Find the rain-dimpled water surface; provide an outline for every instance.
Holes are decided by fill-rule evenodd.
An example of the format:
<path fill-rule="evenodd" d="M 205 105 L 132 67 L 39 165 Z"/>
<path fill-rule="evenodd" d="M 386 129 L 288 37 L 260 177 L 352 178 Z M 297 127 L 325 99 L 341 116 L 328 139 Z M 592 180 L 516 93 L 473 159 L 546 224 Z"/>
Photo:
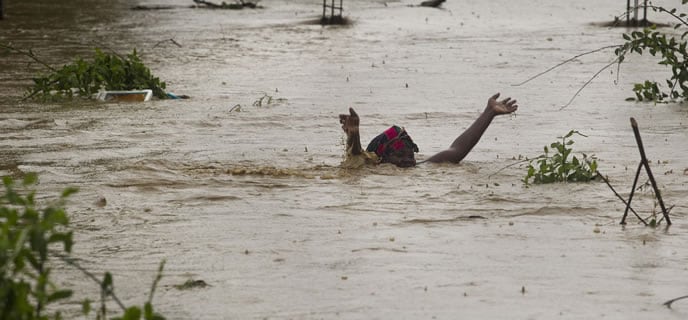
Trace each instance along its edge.
<path fill-rule="evenodd" d="M 19 100 L 42 67 L 25 56 L 14 54 L 0 56 L 0 174 L 20 177 L 28 171 L 40 174 L 39 194 L 43 200 L 70 185 L 81 190 L 69 200 L 67 208 L 76 232 L 75 256 L 93 273 L 113 272 L 117 295 L 128 304 L 143 304 L 160 262 L 166 260 L 164 276 L 154 297 L 155 309 L 172 319 L 687 319 L 688 301 L 677 301 L 670 310 L 661 303 L 688 293 L 688 224 L 685 216 L 688 173 L 688 109 L 685 105 L 630 103 L 632 84 L 649 78 L 662 82 L 668 71 L 650 57 L 631 56 L 621 67 L 605 70 L 562 110 L 583 83 L 615 58 L 612 49 L 585 55 L 523 85 L 513 86 L 577 54 L 620 42 L 626 29 L 601 27 L 626 10 L 624 1 L 484 1 L 448 0 L 440 9 L 415 7 L 413 1 L 342 1 L 350 25 L 325 27 L 312 23 L 323 13 L 320 1 L 261 1 L 262 9 L 233 11 L 190 8 L 192 0 L 145 1 L 5 1 L 5 19 L 0 21 L 0 41 L 34 53 L 41 60 L 57 67 L 93 53 L 95 47 L 124 54 L 134 49 L 171 92 L 192 96 L 187 100 L 158 100 L 142 103 L 103 103 L 92 101 L 41 103 Z M 649 159 L 674 223 L 669 229 L 643 227 L 633 215 L 625 227 L 618 225 L 625 207 L 604 182 L 524 186 L 525 164 L 517 161 L 543 154 L 543 147 L 573 129 L 588 136 L 574 136 L 573 150 L 598 157 L 599 169 L 622 196 L 628 196 L 640 157 L 628 118 L 637 118 Z M 340 168 L 346 142 L 337 117 L 352 107 L 360 114 L 363 144 L 393 124 L 404 126 L 420 147 L 420 161 L 445 148 L 482 112 L 488 97 L 497 92 L 519 100 L 517 114 L 496 118 L 472 153 L 459 165 L 424 164 L 406 170 L 387 165 L 352 170 Z M 97 287 L 80 272 L 61 264 L 54 273 L 58 284 L 78 291 L 63 307 L 73 316 L 79 315 L 78 301 L 99 296 Z M 657 211 L 648 188 L 636 193 L 633 206 L 645 216 Z M 204 281 L 208 287 L 182 291 L 174 287 L 191 279 Z M 173 7 L 165 10 L 130 10 L 134 5 Z M 650 12 L 651 21 L 670 22 L 670 17 Z M 658 5 L 677 6 L 672 1 L 655 1 Z"/>

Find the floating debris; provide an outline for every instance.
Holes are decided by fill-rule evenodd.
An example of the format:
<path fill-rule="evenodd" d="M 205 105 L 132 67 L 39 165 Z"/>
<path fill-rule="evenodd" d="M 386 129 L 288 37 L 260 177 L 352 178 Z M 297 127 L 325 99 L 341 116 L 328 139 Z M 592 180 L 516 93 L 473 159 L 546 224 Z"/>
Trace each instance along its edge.
<path fill-rule="evenodd" d="M 204 288 L 209 286 L 205 281 L 201 280 L 197 280 L 189 279 L 184 283 L 180 285 L 174 285 L 173 287 L 179 290 L 188 290 L 198 288 Z"/>

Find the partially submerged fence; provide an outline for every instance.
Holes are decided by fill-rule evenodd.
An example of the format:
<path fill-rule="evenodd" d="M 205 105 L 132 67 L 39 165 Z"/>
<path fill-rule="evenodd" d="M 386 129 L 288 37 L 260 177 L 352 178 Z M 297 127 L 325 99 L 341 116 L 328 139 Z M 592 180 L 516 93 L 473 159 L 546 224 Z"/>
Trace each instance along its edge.
<path fill-rule="evenodd" d="M 639 6 L 639 0 L 634 0 L 634 4 L 635 5 L 631 6 L 631 0 L 627 0 L 626 21 L 626 27 L 636 26 L 635 27 L 647 24 L 647 0 L 644 0 L 644 4 L 641 6 Z M 639 10 L 642 6 L 643 10 L 643 19 L 639 21 Z M 633 18 L 631 20 L 631 13 L 633 14 Z"/>
<path fill-rule="evenodd" d="M 328 22 L 330 23 L 340 21 L 342 21 L 343 0 L 339 0 L 339 5 L 336 5 L 336 0 L 332 0 L 328 5 L 328 0 L 323 0 L 323 13 L 321 21 L 324 23 Z M 328 10 L 330 14 L 328 18 Z"/>

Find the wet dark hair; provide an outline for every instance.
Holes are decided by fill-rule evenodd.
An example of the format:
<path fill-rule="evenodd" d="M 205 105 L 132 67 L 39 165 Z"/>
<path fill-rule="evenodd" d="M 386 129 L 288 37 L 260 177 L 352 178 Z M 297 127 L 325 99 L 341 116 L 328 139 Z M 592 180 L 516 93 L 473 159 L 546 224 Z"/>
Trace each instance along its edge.
<path fill-rule="evenodd" d="M 404 128 L 395 125 L 389 128 L 372 140 L 367 147 L 366 151 L 376 153 L 382 163 L 391 163 L 401 167 L 411 167 L 416 165 L 415 154 L 419 151 L 418 147 L 413 141 Z"/>

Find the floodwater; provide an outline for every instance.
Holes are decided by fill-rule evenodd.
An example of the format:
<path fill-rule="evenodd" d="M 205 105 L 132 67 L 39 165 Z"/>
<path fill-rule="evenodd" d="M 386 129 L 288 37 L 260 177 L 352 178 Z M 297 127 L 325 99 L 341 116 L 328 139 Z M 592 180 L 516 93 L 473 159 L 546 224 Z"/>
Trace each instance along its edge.
<path fill-rule="evenodd" d="M 541 0 L 449 1 L 440 9 L 410 7 L 411 1 L 343 1 L 350 26 L 326 27 L 310 24 L 321 12 L 319 1 L 261 1 L 262 10 L 227 11 L 185 8 L 191 1 L 9 1 L 0 28 L 0 41 L 32 52 L 49 64 L 60 65 L 91 53 L 94 46 L 125 53 L 135 48 L 173 93 L 190 95 L 193 99 L 154 101 L 139 104 L 82 102 L 47 104 L 18 101 L 40 66 L 17 54 L 0 56 L 0 174 L 18 176 L 31 171 L 40 173 L 40 195 L 55 194 L 68 185 L 81 188 L 67 204 L 76 233 L 75 253 L 92 272 L 113 271 L 117 295 L 128 304 L 143 304 L 160 261 L 166 259 L 165 274 L 155 295 L 155 308 L 171 319 L 683 319 L 688 318 L 688 300 L 677 301 L 670 310 L 661 303 L 688 293 L 688 226 L 686 222 L 688 167 L 688 109 L 684 104 L 653 105 L 625 101 L 634 82 L 665 77 L 668 73 L 647 57 L 632 56 L 621 68 L 602 72 L 567 108 L 561 108 L 592 75 L 614 58 L 611 50 L 584 56 L 522 86 L 513 85 L 577 54 L 621 41 L 622 28 L 603 28 L 594 24 L 611 21 L 625 9 L 622 1 L 551 1 Z M 543 147 L 574 128 L 589 137 L 574 136 L 574 151 L 596 155 L 600 170 L 624 197 L 629 194 L 639 158 L 628 117 L 636 117 L 665 202 L 673 207 L 671 228 L 646 228 L 630 215 L 626 228 L 619 225 L 624 206 L 604 182 L 524 186 L 525 167 L 517 159 L 541 155 Z M 338 168 L 344 153 L 344 137 L 336 117 L 352 106 L 360 113 L 363 144 L 393 123 L 404 126 L 421 148 L 419 160 L 443 149 L 478 116 L 488 97 L 497 91 L 520 100 L 517 115 L 497 117 L 473 152 L 459 165 L 423 165 L 406 170 L 387 165 L 353 170 Z M 64 307 L 77 313 L 77 302 L 88 296 L 97 300 L 97 288 L 78 272 L 66 266 L 58 266 L 58 284 L 75 287 L 79 293 Z M 647 217 L 656 210 L 648 189 L 637 192 L 633 207 Z M 173 287 L 190 279 L 206 281 L 209 287 L 181 291 Z M 131 11 L 131 5 L 179 5 L 169 10 Z M 670 22 L 667 17 L 650 14 L 651 20 Z"/>

